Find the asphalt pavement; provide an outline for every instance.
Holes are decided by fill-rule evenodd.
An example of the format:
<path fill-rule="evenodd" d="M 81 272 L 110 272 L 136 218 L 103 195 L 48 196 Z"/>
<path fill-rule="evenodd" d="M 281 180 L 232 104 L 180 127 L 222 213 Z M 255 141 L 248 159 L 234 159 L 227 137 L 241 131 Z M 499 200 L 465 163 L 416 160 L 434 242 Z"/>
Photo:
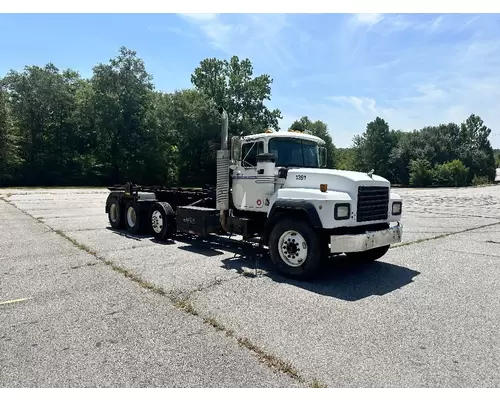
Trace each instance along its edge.
<path fill-rule="evenodd" d="M 274 272 L 266 255 L 257 258 L 251 245 L 237 246 L 226 241 L 204 241 L 178 238 L 172 243 L 158 244 L 149 236 L 137 236 L 111 230 L 104 209 L 107 189 L 0 189 L 0 387 L 34 386 L 39 387 L 284 387 L 307 386 L 356 387 L 500 387 L 500 295 L 500 186 L 462 189 L 395 189 L 403 198 L 404 241 L 373 265 L 349 265 L 342 259 L 334 260 L 316 280 L 305 283 L 284 279 Z"/>

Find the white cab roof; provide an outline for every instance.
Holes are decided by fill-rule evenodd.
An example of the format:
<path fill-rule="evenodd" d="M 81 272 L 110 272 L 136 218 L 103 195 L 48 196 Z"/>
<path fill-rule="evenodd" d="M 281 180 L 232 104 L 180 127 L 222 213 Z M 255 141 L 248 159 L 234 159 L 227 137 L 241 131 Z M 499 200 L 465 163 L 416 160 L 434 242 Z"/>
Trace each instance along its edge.
<path fill-rule="evenodd" d="M 322 139 L 316 136 L 305 133 L 294 132 L 284 131 L 276 131 L 278 132 L 265 133 L 261 133 L 244 136 L 242 138 L 243 140 L 248 141 L 260 139 L 265 138 L 263 139 L 268 139 L 276 137 L 284 137 L 295 138 L 313 141 L 319 144 L 324 145 L 325 143 Z"/>

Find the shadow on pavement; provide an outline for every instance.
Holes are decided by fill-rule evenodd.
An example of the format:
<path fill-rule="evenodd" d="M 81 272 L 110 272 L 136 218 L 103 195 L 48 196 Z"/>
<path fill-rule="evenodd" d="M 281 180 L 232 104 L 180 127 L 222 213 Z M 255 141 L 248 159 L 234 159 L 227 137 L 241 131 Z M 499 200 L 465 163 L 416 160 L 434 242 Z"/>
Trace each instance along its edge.
<path fill-rule="evenodd" d="M 117 235 L 130 239 L 138 241 L 140 241 L 143 239 L 149 238 L 150 236 L 151 235 L 137 234 L 133 234 L 125 230 L 120 230 L 114 229 L 110 227 L 106 227 L 106 229 Z"/>
<path fill-rule="evenodd" d="M 185 235 L 176 235 L 173 240 L 158 242 L 149 235 L 133 235 L 111 229 L 112 231 L 125 237 L 137 240 L 147 238 L 160 245 L 182 244 L 179 249 L 209 257 L 225 255 L 223 251 L 233 253 L 233 256 L 222 260 L 222 267 L 229 270 L 233 270 L 249 279 L 264 276 L 276 282 L 292 285 L 311 292 L 348 301 L 357 301 L 374 295 L 381 296 L 392 292 L 412 283 L 414 278 L 419 275 L 417 271 L 381 260 L 370 264 L 355 264 L 345 256 L 339 256 L 331 257 L 321 271 L 314 279 L 304 282 L 286 278 L 277 272 L 271 262 L 266 248 L 260 248 L 256 243 L 244 242 L 223 237 L 215 236 L 207 238 Z"/>
<path fill-rule="evenodd" d="M 274 268 L 267 255 L 257 262 L 254 258 L 248 258 L 244 256 L 230 258 L 222 261 L 225 268 L 235 270 L 241 273 L 244 267 L 262 271 L 264 275 L 276 282 L 292 285 L 311 292 L 347 301 L 357 301 L 374 295 L 381 296 L 392 292 L 412 283 L 414 278 L 420 274 L 419 272 L 405 267 L 386 262 L 382 260 L 369 264 L 355 264 L 344 256 L 332 257 L 327 265 L 324 265 L 321 271 L 315 278 L 308 281 L 299 281 L 282 277 Z M 252 277 L 256 277 L 259 273 L 255 273 Z"/>

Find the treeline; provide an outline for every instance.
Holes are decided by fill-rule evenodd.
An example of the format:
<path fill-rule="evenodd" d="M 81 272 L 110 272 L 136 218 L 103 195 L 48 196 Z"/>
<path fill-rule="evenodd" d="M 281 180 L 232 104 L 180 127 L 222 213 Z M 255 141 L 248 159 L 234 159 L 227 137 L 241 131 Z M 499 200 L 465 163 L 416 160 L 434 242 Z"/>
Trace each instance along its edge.
<path fill-rule="evenodd" d="M 390 129 L 388 123 L 379 117 L 368 124 L 365 132 L 354 137 L 352 148 L 338 151 L 337 167 L 341 169 L 353 169 L 365 171 L 373 169 L 376 173 L 385 177 L 395 184 L 423 187 L 430 186 L 464 186 L 491 183 L 495 177 L 495 168 L 500 166 L 500 152 L 495 153 L 489 141 L 490 129 L 486 127 L 479 116 L 472 114 L 462 124 L 451 123 L 425 127 L 411 132 L 405 132 Z"/>
<path fill-rule="evenodd" d="M 91 78 L 83 79 L 76 70 L 59 70 L 55 65 L 27 66 L 23 71 L 11 71 L 0 79 L 0 186 L 107 185 L 129 181 L 151 184 L 198 186 L 215 182 L 216 151 L 220 145 L 220 117 L 216 110 L 222 105 L 229 112 L 229 133 L 240 135 L 261 132 L 268 128 L 278 129 L 282 111 L 269 109 L 265 104 L 271 97 L 272 78 L 268 75 L 254 76 L 251 61 L 233 56 L 230 60 L 204 59 L 191 75 L 192 88 L 168 93 L 156 90 L 143 62 L 134 51 L 122 47 L 117 56 L 108 62 L 95 65 Z M 380 117 L 369 123 L 363 135 L 356 136 L 351 149 L 336 149 L 325 123 L 303 117 L 288 128 L 311 132 L 327 141 L 328 168 L 352 169 L 366 171 L 373 169 L 395 183 L 419 186 L 436 185 L 465 185 L 493 180 L 495 175 L 495 155 L 488 138 L 490 131 L 478 116 L 473 115 L 459 126 L 452 123 L 410 132 L 393 131 Z M 496 161 L 500 167 L 500 154 Z"/>
<path fill-rule="evenodd" d="M 129 181 L 151 184 L 198 186 L 215 181 L 216 150 L 220 147 L 221 122 L 217 107 L 224 106 L 230 115 L 229 132 L 246 133 L 262 131 L 269 127 L 277 128 L 281 114 L 279 110 L 270 110 L 264 104 L 270 97 L 272 79 L 267 75 L 253 76 L 252 62 L 233 57 L 229 60 L 206 59 L 196 68 L 191 77 L 194 88 L 167 93 L 156 90 L 142 60 L 131 50 L 122 47 L 117 56 L 108 62 L 95 65 L 91 78 L 83 79 L 76 71 L 59 69 L 51 63 L 43 67 L 29 65 L 22 71 L 11 71 L 0 80 L 0 185 L 72 185 L 107 185 Z"/>

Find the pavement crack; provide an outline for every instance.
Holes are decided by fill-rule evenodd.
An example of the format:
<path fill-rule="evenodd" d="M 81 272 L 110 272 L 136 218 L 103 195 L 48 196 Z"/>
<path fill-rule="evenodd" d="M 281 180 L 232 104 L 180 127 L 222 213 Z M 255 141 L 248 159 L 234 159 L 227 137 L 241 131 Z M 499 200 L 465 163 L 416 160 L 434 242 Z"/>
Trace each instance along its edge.
<path fill-rule="evenodd" d="M 463 254 L 474 255 L 490 257 L 500 258 L 500 255 L 498 255 L 483 253 L 467 251 L 458 250 L 454 249 L 445 249 L 447 248 L 443 249 L 442 250 L 450 252 L 459 253 Z"/>
<path fill-rule="evenodd" d="M 194 317 L 200 318 L 204 323 L 210 326 L 227 337 L 235 340 L 237 344 L 255 354 L 260 361 L 268 367 L 274 370 L 287 375 L 301 384 L 305 384 L 312 388 L 326 388 L 327 386 L 321 383 L 315 378 L 308 382 L 306 378 L 302 376 L 290 362 L 285 361 L 274 355 L 266 351 L 254 343 L 249 338 L 238 336 L 234 330 L 228 328 L 213 316 L 203 316 L 201 312 L 194 306 L 189 297 L 177 300 L 172 303 L 180 310 Z"/>
<path fill-rule="evenodd" d="M 286 374 L 291 378 L 302 384 L 306 384 L 312 388 L 327 387 L 314 379 L 309 382 L 289 363 L 272 354 L 267 352 L 252 342 L 247 338 L 238 336 L 234 331 L 226 327 L 214 317 L 208 317 L 202 316 L 200 311 L 195 308 L 190 299 L 191 294 L 202 291 L 221 284 L 230 280 L 237 279 L 246 276 L 244 271 L 237 271 L 238 275 L 234 278 L 227 280 L 216 280 L 180 298 L 177 296 L 170 295 L 162 288 L 144 280 L 139 276 L 119 266 L 99 255 L 89 247 L 70 237 L 60 230 L 56 230 L 47 225 L 43 222 L 35 218 L 9 201 L 2 199 L 7 202 L 20 211 L 29 216 L 39 223 L 46 225 L 48 228 L 61 237 L 67 240 L 76 247 L 86 252 L 113 269 L 136 283 L 143 288 L 168 299 L 174 307 L 183 312 L 194 317 L 199 318 L 206 324 L 210 326 L 218 332 L 225 334 L 229 338 L 234 339 L 239 346 L 248 350 L 256 355 L 259 361 L 268 367 L 276 371 Z"/>
<path fill-rule="evenodd" d="M 392 244 L 391 248 L 397 248 L 410 245 L 417 244 L 425 242 L 439 239 L 472 231 L 477 230 L 484 228 L 493 226 L 500 225 L 500 221 L 489 224 L 482 225 L 477 227 L 469 228 L 458 231 L 446 233 L 439 235 L 427 238 L 420 239 L 393 245 Z"/>
<path fill-rule="evenodd" d="M 420 218 L 434 218 L 435 215 L 442 215 L 444 219 L 445 218 L 447 217 L 451 218 L 455 217 L 464 218 L 477 218 L 490 219 L 494 219 L 500 222 L 500 217 L 496 216 L 490 216 L 470 214 L 455 213 L 437 212 L 432 210 L 432 209 L 425 208 L 424 207 L 423 212 L 429 214 L 433 214 L 429 216 L 422 215 L 422 211 L 412 211 L 412 213 L 417 214 L 418 214 Z"/>
<path fill-rule="evenodd" d="M 195 289 L 188 292 L 181 293 L 181 295 L 183 295 L 187 297 L 190 297 L 195 294 L 207 291 L 211 289 L 224 283 L 230 282 L 234 280 L 242 278 L 242 274 L 237 274 L 237 275 L 231 278 L 223 279 L 219 279 L 217 278 L 211 282 L 207 284 L 201 284 Z"/>

